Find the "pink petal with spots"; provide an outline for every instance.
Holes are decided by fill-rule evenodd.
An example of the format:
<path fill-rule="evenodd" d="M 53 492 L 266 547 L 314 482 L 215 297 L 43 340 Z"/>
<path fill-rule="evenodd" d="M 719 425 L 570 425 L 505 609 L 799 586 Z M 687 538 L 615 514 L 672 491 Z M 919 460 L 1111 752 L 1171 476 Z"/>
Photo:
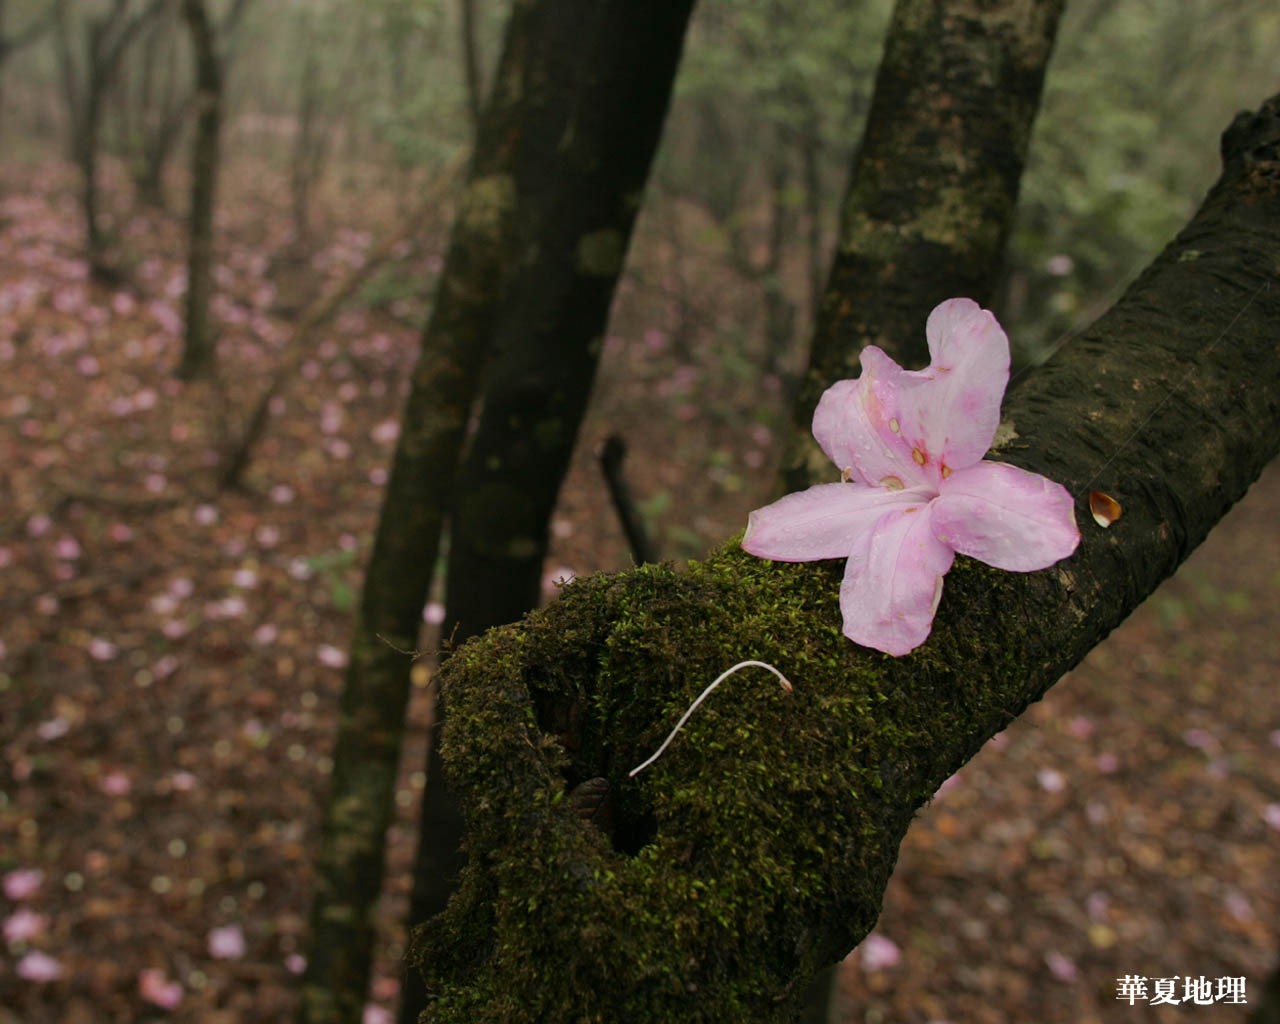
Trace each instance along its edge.
<path fill-rule="evenodd" d="M 951 548 L 1000 569 L 1023 572 L 1046 568 L 1075 551 L 1080 537 L 1074 516 L 1073 500 L 1064 487 L 1045 478 L 1004 463 L 980 462 L 942 481 L 940 495 L 931 506 L 931 519 L 936 537 Z"/>
<path fill-rule="evenodd" d="M 904 441 L 901 430 L 900 409 L 903 390 L 913 386 L 911 376 L 877 346 L 866 346 L 860 355 L 862 373 L 858 379 L 837 382 L 824 393 L 815 411 L 812 428 L 816 440 L 839 469 L 849 473 L 852 479 L 868 486 L 896 486 L 911 487 L 926 482 L 922 468 L 912 458 L 911 446 Z"/>
<path fill-rule="evenodd" d="M 1010 356 L 1008 338 L 992 314 L 969 299 L 950 299 L 932 310 L 926 329 L 932 361 L 926 369 L 909 375 L 915 386 L 903 388 L 900 398 L 900 430 L 910 452 L 919 452 L 931 479 L 940 479 L 943 465 L 954 471 L 976 464 L 990 448 L 998 426 L 1002 399 L 1009 377 Z"/>
<path fill-rule="evenodd" d="M 897 657 L 917 648 L 928 637 L 941 592 L 942 580 L 954 560 L 954 552 L 935 537 L 930 522 L 929 507 L 906 507 L 888 512 L 869 530 L 864 532 L 848 558 L 840 598 L 844 634 L 855 642 Z"/>
<path fill-rule="evenodd" d="M 872 488 L 849 483 L 821 484 L 789 495 L 751 514 L 741 547 L 749 553 L 778 561 L 793 562 L 847 557 L 861 535 L 871 528 L 889 510 L 911 505 L 920 506 L 929 500 L 915 491 Z"/>

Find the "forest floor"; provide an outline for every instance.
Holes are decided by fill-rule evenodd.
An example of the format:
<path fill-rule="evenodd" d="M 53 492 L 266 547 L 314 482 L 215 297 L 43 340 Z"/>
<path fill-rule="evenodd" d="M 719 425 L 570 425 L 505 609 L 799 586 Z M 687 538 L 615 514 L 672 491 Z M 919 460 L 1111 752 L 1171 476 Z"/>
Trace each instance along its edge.
<path fill-rule="evenodd" d="M 168 215 L 128 213 L 114 225 L 129 259 L 123 284 L 109 289 L 88 281 L 70 173 L 57 165 L 12 169 L 0 184 L 0 914 L 0 1024 L 89 1024 L 160 1020 L 230 1024 L 289 1020 L 300 970 L 314 848 L 350 627 L 432 275 L 444 248 L 444 213 L 410 261 L 376 276 L 317 338 L 280 394 L 241 490 L 218 491 L 215 472 L 287 347 L 299 310 L 367 260 L 378 230 L 326 229 L 304 259 L 290 257 L 286 196 L 261 175 L 231 188 L 219 226 L 220 385 L 176 383 L 183 286 L 181 227 Z M 846 1022 L 1013 1022 L 1244 1021 L 1248 1007 L 1119 1001 L 1117 977 L 1183 979 L 1244 977 L 1252 1003 L 1280 948 L 1280 636 L 1280 469 L 1273 467 L 1179 572 L 1075 671 L 943 787 L 909 833 L 875 933 L 845 961 L 840 986 Z M 620 432 L 630 444 L 629 475 L 664 555 L 683 558 L 736 531 L 766 495 L 776 456 L 781 394 L 738 354 L 691 342 L 690 333 L 721 331 L 739 312 L 709 300 L 712 322 L 690 320 L 684 295 L 657 272 L 626 286 L 592 408 L 556 520 L 546 597 L 558 578 L 629 564 L 593 455 L 607 433 Z M 433 662 L 416 663 L 412 734 L 398 795 L 369 1024 L 383 1020 L 394 1003 Z"/>

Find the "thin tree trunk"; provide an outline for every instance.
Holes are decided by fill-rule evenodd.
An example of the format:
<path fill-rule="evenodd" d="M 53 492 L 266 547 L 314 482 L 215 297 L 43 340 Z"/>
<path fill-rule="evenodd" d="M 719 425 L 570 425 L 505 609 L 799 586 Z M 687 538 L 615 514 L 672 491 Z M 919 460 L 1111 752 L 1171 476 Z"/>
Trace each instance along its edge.
<path fill-rule="evenodd" d="M 931 0 L 897 0 L 869 114 L 844 201 L 836 255 L 816 321 L 808 372 L 799 391 L 785 475 L 788 490 L 803 487 L 820 455 L 809 438 L 810 419 L 819 396 L 832 381 L 857 375 L 858 353 L 871 342 L 898 353 L 907 366 L 927 363 L 923 326 L 926 312 L 945 297 L 967 296 L 985 304 L 994 293 L 1049 56 L 1064 0 L 1003 0 L 975 6 L 939 4 Z"/>
<path fill-rule="evenodd" d="M 215 369 L 216 341 L 211 331 L 209 309 L 212 291 L 214 258 L 213 229 L 219 167 L 223 93 L 222 69 L 213 30 L 203 0 L 183 0 L 183 15 L 189 28 L 195 56 L 195 93 L 198 112 L 192 151 L 192 182 L 189 219 L 189 244 L 185 340 L 178 375 L 183 381 L 208 377 Z"/>
<path fill-rule="evenodd" d="M 316 43 L 309 31 L 301 76 L 296 136 L 290 166 L 291 197 L 294 226 L 294 245 L 299 252 L 305 251 L 311 238 L 311 196 L 319 177 L 327 142 L 318 121 L 319 93 L 319 63 L 315 51 Z"/>
<path fill-rule="evenodd" d="M 477 36 L 477 0 L 459 0 L 460 16 L 460 45 L 462 50 L 464 78 L 467 96 L 467 105 L 474 134 L 478 134 L 483 105 L 483 88 Z"/>
<path fill-rule="evenodd" d="M 481 416 L 458 476 L 450 522 L 445 634 L 460 640 L 523 614 L 539 603 L 550 520 L 571 457 L 596 370 L 609 309 L 667 108 L 693 0 L 679 0 L 657 8 L 631 0 L 542 0 L 525 5 L 520 26 L 529 55 L 516 106 L 505 113 L 529 128 L 520 150 L 512 155 L 516 192 L 513 250 L 500 304 L 494 312 L 492 359 L 485 378 Z M 434 758 L 429 768 L 410 917 L 414 924 L 441 910 L 452 889 L 462 824 Z M 413 1022 L 425 1003 L 425 991 L 412 973 L 404 991 L 401 1020 Z M 537 252 L 537 260 L 515 259 L 515 253 Z"/>
<path fill-rule="evenodd" d="M 682 574 L 656 566 L 577 582 L 547 609 L 467 645 L 448 660 L 439 678 L 450 715 L 443 751 L 450 780 L 467 808 L 467 843 L 476 852 L 447 911 L 418 931 L 411 955 L 428 975 L 431 1024 L 512 1024 L 534 1020 L 790 1022 L 813 971 L 846 955 L 873 927 L 898 848 L 916 810 L 952 774 L 1106 636 L 1195 548 L 1280 449 L 1280 275 L 1280 95 L 1257 113 L 1240 115 L 1223 138 L 1224 173 L 1195 217 L 1108 313 L 1007 395 L 998 459 L 1049 475 L 1073 493 L 1083 536 L 1075 555 L 1040 573 L 1004 573 L 960 557 L 948 576 L 929 641 L 909 656 L 893 659 L 848 642 L 840 631 L 839 563 L 786 565 L 753 558 L 731 543 Z M 660 765 L 635 779 L 627 777 L 707 680 L 743 657 L 772 662 L 795 683 L 788 696 L 768 676 L 733 680 L 734 693 L 713 697 Z M 593 777 L 608 780 L 620 809 L 607 835 L 581 821 L 565 791 Z M 1124 517 L 1105 530 L 1090 519 L 1087 498 L 1096 487 L 1120 500 Z"/>
<path fill-rule="evenodd" d="M 142 28 L 163 10 L 165 0 L 152 0 L 132 14 L 128 0 L 113 0 L 110 10 L 98 16 L 87 16 L 83 37 L 83 55 L 78 57 L 63 3 L 55 4 L 50 15 L 57 28 L 55 38 L 71 128 L 71 154 L 82 175 L 82 204 L 85 221 L 86 256 L 92 274 L 99 279 L 112 280 L 117 275 L 107 263 L 106 238 L 100 222 L 100 196 L 97 178 L 102 119 L 106 94 L 112 85 L 123 54 Z"/>

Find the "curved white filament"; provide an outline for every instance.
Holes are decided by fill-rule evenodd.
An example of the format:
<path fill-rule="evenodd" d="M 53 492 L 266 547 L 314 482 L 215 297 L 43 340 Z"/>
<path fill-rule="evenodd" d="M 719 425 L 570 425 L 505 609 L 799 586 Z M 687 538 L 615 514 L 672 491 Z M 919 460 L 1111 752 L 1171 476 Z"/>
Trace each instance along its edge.
<path fill-rule="evenodd" d="M 647 759 L 628 773 L 628 777 L 633 777 L 656 761 L 671 743 L 693 713 L 718 685 L 732 674 L 745 667 L 758 667 L 766 669 L 777 677 L 784 691 L 791 694 L 793 687 L 789 680 L 776 668 L 768 663 L 756 660 L 746 660 L 736 664 L 725 671 L 706 687 L 698 697 L 692 702 L 659 748 Z"/>

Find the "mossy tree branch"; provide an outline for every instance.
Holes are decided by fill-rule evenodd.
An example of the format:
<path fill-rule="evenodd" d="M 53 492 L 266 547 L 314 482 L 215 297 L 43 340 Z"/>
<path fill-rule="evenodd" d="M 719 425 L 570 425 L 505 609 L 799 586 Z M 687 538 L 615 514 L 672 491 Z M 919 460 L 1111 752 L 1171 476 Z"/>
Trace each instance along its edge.
<path fill-rule="evenodd" d="M 898 660 L 855 646 L 840 635 L 839 562 L 781 566 L 747 556 L 733 542 L 683 573 L 656 566 L 576 582 L 550 608 L 480 638 L 453 655 L 441 679 L 450 717 L 443 751 L 451 783 L 467 808 L 470 860 L 450 908 L 419 933 L 414 953 L 435 1000 L 425 1019 L 435 1022 L 614 1021 L 787 1021 L 811 972 L 847 953 L 874 924 L 900 842 L 915 811 L 940 784 L 1095 646 L 1186 557 L 1280 448 L 1280 355 L 1273 326 L 1280 320 L 1280 95 L 1255 114 L 1241 115 L 1224 136 L 1224 173 L 1195 217 L 1107 315 L 1008 396 L 1000 458 L 1048 475 L 1076 494 L 1084 538 L 1073 558 L 1040 573 L 1010 575 L 959 557 L 948 578 L 930 641 Z M 660 763 L 633 781 L 625 773 L 651 751 L 689 700 L 722 669 L 746 657 L 771 661 L 796 683 L 787 696 L 766 673 L 738 675 L 710 699 Z M 618 807 L 609 835 L 580 821 L 565 794 L 570 786 L 593 776 L 610 780 Z M 1090 487 L 1105 490 L 1124 504 L 1124 517 L 1107 531 L 1093 525 L 1085 504 Z"/>

